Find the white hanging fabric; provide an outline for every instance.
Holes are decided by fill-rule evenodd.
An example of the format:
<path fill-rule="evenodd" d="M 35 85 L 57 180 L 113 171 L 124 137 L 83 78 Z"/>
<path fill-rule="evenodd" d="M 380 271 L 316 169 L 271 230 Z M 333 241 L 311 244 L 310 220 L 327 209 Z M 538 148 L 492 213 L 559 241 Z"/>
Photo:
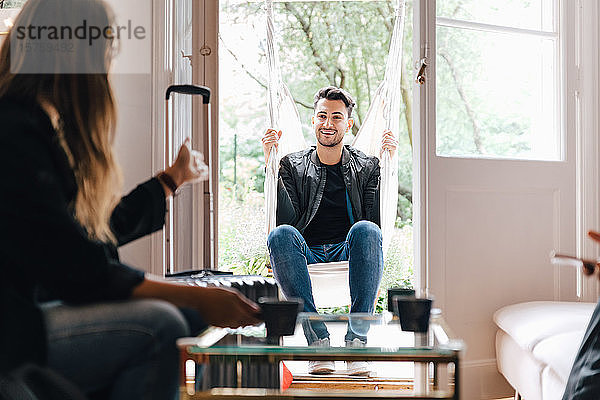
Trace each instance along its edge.
<path fill-rule="evenodd" d="M 392 158 L 387 150 L 380 155 L 382 134 L 386 130 L 391 130 L 395 135 L 399 134 L 401 69 L 402 61 L 402 48 L 405 13 L 405 0 L 398 0 L 393 30 L 384 78 L 377 90 L 361 127 L 352 145 L 366 154 L 380 158 L 381 175 L 380 190 L 380 212 L 384 255 L 391 240 L 397 212 L 398 188 L 397 170 L 398 166 L 397 154 Z M 264 190 L 265 196 L 266 229 L 268 235 L 275 227 L 275 219 L 277 203 L 277 184 L 279 164 L 280 159 L 287 154 L 307 148 L 302 132 L 300 118 L 294 101 L 287 87 L 283 82 L 275 48 L 273 14 L 273 0 L 265 0 L 267 24 L 268 102 L 271 127 L 284 132 L 279 140 L 277 150 L 273 149 L 267 162 Z M 349 305 L 348 274 L 347 262 L 314 264 L 309 266 L 315 304 L 318 308 Z"/>
<path fill-rule="evenodd" d="M 397 213 L 398 191 L 398 151 L 392 158 L 388 150 L 381 154 L 381 143 L 382 135 L 385 130 L 391 130 L 395 135 L 399 135 L 401 83 L 402 49 L 405 15 L 405 0 L 399 0 L 396 10 L 394 26 L 383 80 L 377 89 L 368 111 L 360 129 L 352 144 L 356 148 L 368 155 L 379 157 L 381 174 L 380 191 L 380 206 L 383 247 L 385 254 L 391 240 Z"/>
<path fill-rule="evenodd" d="M 279 141 L 277 149 L 273 148 L 267 161 L 264 188 L 265 198 L 266 230 L 268 235 L 276 226 L 277 185 L 279 162 L 283 156 L 307 148 L 302 131 L 302 127 L 299 114 L 292 96 L 282 79 L 275 45 L 272 0 L 266 0 L 267 47 L 268 79 L 268 107 L 270 123 L 270 127 L 282 131 L 282 136 Z"/>

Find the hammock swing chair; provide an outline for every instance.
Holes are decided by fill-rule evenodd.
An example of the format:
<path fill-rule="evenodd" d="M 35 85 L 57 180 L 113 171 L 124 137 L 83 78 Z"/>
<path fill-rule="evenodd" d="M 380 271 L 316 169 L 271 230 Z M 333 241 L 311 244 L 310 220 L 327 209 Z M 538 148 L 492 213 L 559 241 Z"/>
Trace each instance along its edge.
<path fill-rule="evenodd" d="M 400 98 L 402 49 L 405 13 L 405 0 L 398 0 L 395 16 L 395 21 L 383 80 L 377 89 L 365 118 L 351 145 L 368 155 L 380 158 L 381 177 L 380 188 L 380 208 L 384 255 L 392 237 L 396 215 L 398 196 L 398 166 L 397 151 L 393 158 L 387 150 L 380 155 L 382 134 L 386 130 L 390 130 L 397 136 L 399 132 Z M 267 161 L 264 191 L 267 235 L 276 227 L 277 185 L 279 163 L 282 157 L 290 153 L 302 150 L 308 147 L 303 136 L 299 114 L 294 101 L 282 78 L 274 41 L 273 0 L 266 0 L 266 8 L 268 83 L 268 107 L 270 122 L 270 127 L 282 131 L 277 150 L 273 148 Z M 316 308 L 349 306 L 350 298 L 348 279 L 348 261 L 308 265 Z"/>

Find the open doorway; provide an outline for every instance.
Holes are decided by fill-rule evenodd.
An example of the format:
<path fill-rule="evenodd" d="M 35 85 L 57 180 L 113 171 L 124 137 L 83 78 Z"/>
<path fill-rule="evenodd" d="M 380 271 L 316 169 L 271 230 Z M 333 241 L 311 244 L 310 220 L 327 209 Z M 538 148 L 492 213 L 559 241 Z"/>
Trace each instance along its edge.
<path fill-rule="evenodd" d="M 267 274 L 269 263 L 266 243 L 264 201 L 264 162 L 260 139 L 267 126 L 267 75 L 265 38 L 266 34 L 264 1 L 221 0 L 219 35 L 219 106 L 220 110 L 219 133 L 220 157 L 219 176 L 219 268 L 236 272 Z M 358 131 L 369 107 L 370 101 L 383 77 L 394 21 L 395 0 L 385 1 L 281 1 L 274 4 L 276 38 L 283 78 L 296 102 L 307 143 L 315 143 L 310 123 L 314 93 L 321 87 L 332 85 L 347 89 L 356 99 L 354 134 Z M 412 211 L 412 82 L 412 1 L 407 1 L 402 78 L 402 98 L 399 139 L 399 197 L 394 235 L 386 255 L 384 272 L 377 308 L 378 313 L 386 308 L 386 289 L 390 287 L 412 287 L 414 281 Z M 354 135 L 347 135 L 344 142 L 350 143 Z M 325 312 L 348 311 L 343 309 L 330 309 Z"/>

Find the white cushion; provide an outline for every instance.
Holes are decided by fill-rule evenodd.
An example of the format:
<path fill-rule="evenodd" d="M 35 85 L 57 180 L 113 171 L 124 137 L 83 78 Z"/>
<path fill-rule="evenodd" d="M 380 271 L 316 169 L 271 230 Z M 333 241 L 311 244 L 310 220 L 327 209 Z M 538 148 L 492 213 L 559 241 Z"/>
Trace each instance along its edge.
<path fill-rule="evenodd" d="M 311 264 L 307 265 L 310 277 L 314 301 L 317 308 L 328 307 L 340 307 L 350 305 L 349 274 L 348 261 Z"/>
<path fill-rule="evenodd" d="M 578 350 L 581 345 L 585 331 L 584 329 L 555 335 L 542 341 L 536 345 L 533 351 L 534 357 L 550 367 L 564 386 L 566 383 Z"/>
<path fill-rule="evenodd" d="M 543 301 L 516 304 L 504 307 L 494 314 L 494 321 L 498 327 L 506 332 L 524 349 L 531 350 L 541 341 L 557 334 L 581 330 L 586 328 L 596 303 L 559 302 Z"/>
<path fill-rule="evenodd" d="M 496 352 L 498 369 L 512 386 L 527 400 L 560 400 L 575 357 L 596 304 L 590 303 L 539 301 L 506 306 L 494 313 L 494 320 L 500 329 L 497 334 L 496 343 Z"/>
<path fill-rule="evenodd" d="M 307 265 L 309 272 L 311 276 L 315 275 L 322 276 L 328 276 L 332 274 L 343 273 L 348 274 L 349 266 L 349 261 L 341 261 L 339 262 L 320 263 L 310 264 Z"/>
<path fill-rule="evenodd" d="M 534 358 L 532 353 L 522 348 L 506 332 L 499 330 L 496 337 L 496 354 L 498 370 L 505 377 L 509 384 L 519 392 L 525 400 L 542 400 L 542 386 L 541 382 L 544 365 L 539 361 Z"/>
<path fill-rule="evenodd" d="M 566 386 L 566 381 L 563 381 L 556 373 L 552 368 L 548 366 L 544 370 L 542 374 L 542 390 L 543 400 L 562 400 L 563 396 Z"/>

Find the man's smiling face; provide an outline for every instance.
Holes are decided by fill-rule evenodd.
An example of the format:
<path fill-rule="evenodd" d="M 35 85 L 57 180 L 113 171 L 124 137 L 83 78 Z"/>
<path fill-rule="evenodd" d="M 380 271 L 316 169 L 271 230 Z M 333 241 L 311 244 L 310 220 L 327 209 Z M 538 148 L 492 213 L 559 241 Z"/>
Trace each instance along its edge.
<path fill-rule="evenodd" d="M 344 135 L 353 125 L 353 120 L 348 118 L 347 108 L 342 100 L 336 100 L 322 99 L 317 103 L 312 121 L 316 137 L 319 144 L 325 147 L 332 147 L 341 146 Z"/>

